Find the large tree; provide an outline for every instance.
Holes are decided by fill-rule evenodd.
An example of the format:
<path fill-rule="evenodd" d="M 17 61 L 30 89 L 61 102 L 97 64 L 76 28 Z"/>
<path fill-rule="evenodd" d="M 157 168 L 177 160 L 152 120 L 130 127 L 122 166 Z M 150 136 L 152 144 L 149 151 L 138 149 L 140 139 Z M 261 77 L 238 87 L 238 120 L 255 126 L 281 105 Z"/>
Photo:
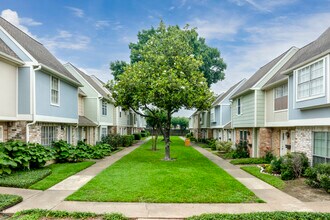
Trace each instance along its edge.
<path fill-rule="evenodd" d="M 141 115 L 140 108 L 144 111 L 149 110 L 151 114 L 156 115 L 153 110 L 154 108 L 166 112 L 166 117 L 165 124 L 162 128 L 165 141 L 165 160 L 170 160 L 170 134 L 172 114 L 178 111 L 180 108 L 204 110 L 209 108 L 213 100 L 213 94 L 209 89 L 206 80 L 199 68 L 203 65 L 202 57 L 194 55 L 194 49 L 190 43 L 192 30 L 187 27 L 181 29 L 176 26 L 166 26 L 162 21 L 156 31 L 138 51 L 141 55 L 142 59 L 129 65 L 124 69 L 124 73 L 119 76 L 117 81 L 108 84 L 116 104 L 128 109 L 129 108 Z"/>
<path fill-rule="evenodd" d="M 185 130 L 188 127 L 189 123 L 189 119 L 185 117 L 172 117 L 172 119 L 171 123 L 174 128 L 178 127 L 176 126 L 179 125 L 181 130 Z"/>
<path fill-rule="evenodd" d="M 212 84 L 224 79 L 224 70 L 226 69 L 226 65 L 220 55 L 220 51 L 216 48 L 209 47 L 206 43 L 204 38 L 198 37 L 197 29 L 191 29 L 186 31 L 186 35 L 189 44 L 193 49 L 192 53 L 197 57 L 200 57 L 203 62 L 199 67 L 199 69 L 203 74 L 206 79 L 209 88 Z M 140 31 L 137 36 L 139 40 L 135 43 L 129 43 L 129 49 L 131 50 L 130 59 L 131 64 L 138 62 L 144 59 L 141 49 L 147 44 L 148 40 L 159 32 L 159 28 L 156 29 L 152 27 L 152 28 L 145 30 Z M 110 67 L 111 71 L 115 78 L 119 75 L 123 73 L 123 70 L 127 63 L 123 61 L 115 61 L 110 63 Z M 177 25 L 172 27 L 175 28 L 180 29 Z"/>

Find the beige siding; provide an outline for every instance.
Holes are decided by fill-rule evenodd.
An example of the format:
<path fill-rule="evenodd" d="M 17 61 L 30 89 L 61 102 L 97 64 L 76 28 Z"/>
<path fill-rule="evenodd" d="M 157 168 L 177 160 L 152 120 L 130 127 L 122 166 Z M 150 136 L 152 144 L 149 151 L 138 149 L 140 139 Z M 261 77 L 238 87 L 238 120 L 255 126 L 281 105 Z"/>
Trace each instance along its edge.
<path fill-rule="evenodd" d="M 247 94 L 240 97 L 241 99 L 241 104 L 242 114 L 238 115 L 237 112 L 237 99 L 236 97 L 233 101 L 232 108 L 232 126 L 235 127 L 253 127 L 254 125 L 254 118 L 255 106 L 254 108 L 255 103 L 254 96 L 254 92 L 252 92 Z"/>
<path fill-rule="evenodd" d="M 263 127 L 265 123 L 264 124 L 265 118 L 265 96 L 263 91 L 257 90 L 255 92 L 256 97 L 255 98 L 257 103 L 256 106 L 256 127 Z"/>
<path fill-rule="evenodd" d="M 78 112 L 79 116 L 84 116 L 84 97 L 80 96 L 79 95 L 78 104 Z"/>
<path fill-rule="evenodd" d="M 17 108 L 17 92 L 16 94 L 17 88 L 17 67 L 11 65 L 4 62 L 3 63 L 0 59 L 0 101 L 1 105 L 0 110 L 0 117 L 16 117 Z"/>
<path fill-rule="evenodd" d="M 288 116 L 288 111 L 286 110 L 276 111 L 275 113 L 274 108 L 274 89 L 270 89 L 270 90 L 265 91 L 266 105 L 265 112 L 266 110 L 266 123 L 277 122 L 287 122 Z"/>

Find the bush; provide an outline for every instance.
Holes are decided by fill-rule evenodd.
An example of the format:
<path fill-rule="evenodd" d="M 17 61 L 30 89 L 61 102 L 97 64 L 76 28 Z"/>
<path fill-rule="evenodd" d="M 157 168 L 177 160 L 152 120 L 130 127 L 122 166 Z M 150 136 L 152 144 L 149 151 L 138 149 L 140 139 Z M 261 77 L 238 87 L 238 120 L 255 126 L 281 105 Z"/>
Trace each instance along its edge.
<path fill-rule="evenodd" d="M 318 164 L 313 167 L 307 168 L 305 172 L 306 179 L 307 177 L 306 183 L 312 187 L 317 188 L 321 188 L 325 189 L 329 194 L 330 192 L 330 164 L 328 163 L 324 164 Z"/>
<path fill-rule="evenodd" d="M 50 147 L 46 147 L 36 143 L 35 144 L 31 143 L 30 143 L 28 147 L 29 149 L 29 153 L 31 158 L 30 161 L 30 169 L 43 167 L 46 163 L 46 162 L 55 158 L 54 153 L 55 153 L 54 149 Z"/>
<path fill-rule="evenodd" d="M 273 154 L 272 151 L 266 151 L 266 153 L 264 158 L 267 162 L 268 163 L 272 163 L 270 162 L 276 158 Z"/>
<path fill-rule="evenodd" d="M 247 145 L 247 141 L 240 141 L 239 144 L 236 144 L 236 148 L 233 153 L 233 157 L 234 159 L 241 158 L 248 158 L 249 156 Z"/>
<path fill-rule="evenodd" d="M 118 148 L 122 146 L 122 140 L 121 135 L 117 134 L 110 134 L 104 137 L 102 137 L 102 143 L 105 143 L 110 145 L 113 149 L 113 150 L 117 150 Z"/>
<path fill-rule="evenodd" d="M 193 136 L 193 132 L 190 132 L 186 134 L 186 138 L 192 138 Z"/>
<path fill-rule="evenodd" d="M 207 144 L 211 149 L 212 150 L 216 150 L 216 140 L 214 139 L 208 139 L 206 142 Z"/>
<path fill-rule="evenodd" d="M 242 158 L 238 159 L 235 159 L 229 162 L 235 165 L 242 164 L 263 164 L 267 163 L 267 160 L 263 158 Z"/>
<path fill-rule="evenodd" d="M 190 140 L 194 142 L 198 141 L 197 140 L 196 138 L 192 137 L 190 137 Z"/>
<path fill-rule="evenodd" d="M 134 135 L 134 140 L 141 140 L 142 137 L 141 134 L 137 133 L 132 134 Z"/>
<path fill-rule="evenodd" d="M 122 145 L 123 147 L 127 147 L 132 146 L 133 142 L 135 138 L 134 135 L 124 135 L 120 138 L 122 138 Z"/>
<path fill-rule="evenodd" d="M 216 149 L 219 151 L 224 152 L 226 153 L 231 151 L 232 149 L 232 145 L 234 144 L 230 141 L 216 141 Z"/>
<path fill-rule="evenodd" d="M 308 159 L 304 153 L 296 152 L 292 153 L 290 153 L 284 156 L 283 155 L 283 160 L 281 166 L 281 178 L 284 180 L 291 180 L 302 176 L 302 175 L 309 166 L 309 164 Z"/>

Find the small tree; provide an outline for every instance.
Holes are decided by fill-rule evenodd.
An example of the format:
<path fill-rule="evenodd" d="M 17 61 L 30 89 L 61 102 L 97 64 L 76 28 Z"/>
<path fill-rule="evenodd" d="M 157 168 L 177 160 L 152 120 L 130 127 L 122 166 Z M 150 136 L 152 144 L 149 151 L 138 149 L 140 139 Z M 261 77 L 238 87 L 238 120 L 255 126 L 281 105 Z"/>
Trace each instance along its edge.
<path fill-rule="evenodd" d="M 170 134 L 172 114 L 176 112 L 181 108 L 204 110 L 210 108 L 213 98 L 213 93 L 209 90 L 208 85 L 199 67 L 203 64 L 201 56 L 195 56 L 193 47 L 190 44 L 191 34 L 192 30 L 186 27 L 182 30 L 177 26 L 170 26 L 166 27 L 162 21 L 154 33 L 143 46 L 137 50 L 143 59 L 124 68 L 124 73 L 120 75 L 115 83 L 109 83 L 108 88 L 112 91 L 112 95 L 117 104 L 125 108 L 130 108 L 137 113 L 141 114 L 138 109 L 147 110 L 156 118 L 156 114 L 151 107 L 164 111 L 166 115 L 165 125 L 162 129 L 165 141 L 165 156 L 164 160 L 170 160 Z"/>
<path fill-rule="evenodd" d="M 152 142 L 153 140 L 152 146 L 152 150 L 155 151 L 157 150 L 157 146 L 158 136 L 161 131 L 162 133 L 162 128 L 164 125 L 166 121 L 166 116 L 165 112 L 155 109 L 153 109 L 153 112 L 152 112 L 148 110 L 144 113 L 147 115 L 146 120 L 147 126 L 151 127 L 153 132 L 152 137 Z"/>

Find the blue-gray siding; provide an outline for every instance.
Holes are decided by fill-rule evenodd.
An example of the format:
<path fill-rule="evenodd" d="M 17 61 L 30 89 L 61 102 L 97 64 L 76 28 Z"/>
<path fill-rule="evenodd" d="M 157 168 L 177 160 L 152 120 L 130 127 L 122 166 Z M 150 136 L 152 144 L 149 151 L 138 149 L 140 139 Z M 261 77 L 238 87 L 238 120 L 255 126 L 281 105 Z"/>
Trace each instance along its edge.
<path fill-rule="evenodd" d="M 231 120 L 231 109 L 230 105 L 222 105 L 222 126 L 224 126 L 230 122 Z"/>
<path fill-rule="evenodd" d="M 50 84 L 50 75 L 44 73 L 40 71 L 36 71 L 36 101 L 37 115 L 38 115 L 67 118 L 74 119 L 78 119 L 78 101 L 77 88 L 66 83 L 67 82 L 60 81 L 60 105 L 58 106 L 51 105 Z"/>
<path fill-rule="evenodd" d="M 18 114 L 30 114 L 30 69 L 29 67 L 26 67 L 22 68 L 18 68 Z"/>

